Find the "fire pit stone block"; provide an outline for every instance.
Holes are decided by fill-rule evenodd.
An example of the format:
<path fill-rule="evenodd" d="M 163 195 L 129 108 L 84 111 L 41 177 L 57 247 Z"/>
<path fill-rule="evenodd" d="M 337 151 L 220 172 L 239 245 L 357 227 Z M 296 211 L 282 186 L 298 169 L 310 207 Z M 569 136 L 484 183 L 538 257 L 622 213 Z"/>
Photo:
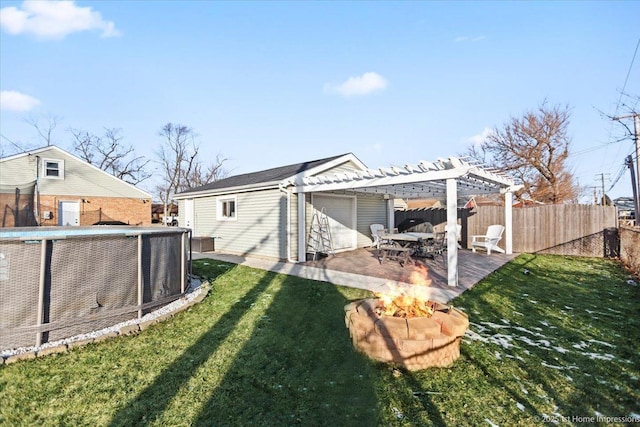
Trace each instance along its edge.
<path fill-rule="evenodd" d="M 369 298 L 345 305 L 345 323 L 350 332 L 354 347 L 374 360 L 400 365 L 410 370 L 419 370 L 431 367 L 450 367 L 460 355 L 459 345 L 468 326 L 468 319 L 465 314 L 448 306 L 440 305 L 436 306 L 436 312 L 430 317 L 416 317 L 407 319 L 377 314 L 375 310 L 381 303 L 378 299 Z"/>

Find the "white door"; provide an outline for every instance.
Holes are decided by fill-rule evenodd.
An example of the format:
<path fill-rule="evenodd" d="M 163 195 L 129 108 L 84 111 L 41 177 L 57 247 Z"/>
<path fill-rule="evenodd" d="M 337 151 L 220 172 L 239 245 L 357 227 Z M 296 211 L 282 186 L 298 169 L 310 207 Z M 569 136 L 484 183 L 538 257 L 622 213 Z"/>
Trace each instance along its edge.
<path fill-rule="evenodd" d="M 324 208 L 328 218 L 334 250 L 356 249 L 356 225 L 355 198 L 351 197 L 340 197 L 320 195 L 313 195 L 313 204 L 315 209 L 319 211 Z"/>
<path fill-rule="evenodd" d="M 184 204 L 184 212 L 185 224 L 180 226 L 182 226 L 188 228 L 193 229 L 194 224 L 194 200 L 192 199 L 185 199 Z"/>
<path fill-rule="evenodd" d="M 59 213 L 58 224 L 61 226 L 80 226 L 80 211 L 79 202 L 75 201 L 60 201 L 59 204 Z"/>

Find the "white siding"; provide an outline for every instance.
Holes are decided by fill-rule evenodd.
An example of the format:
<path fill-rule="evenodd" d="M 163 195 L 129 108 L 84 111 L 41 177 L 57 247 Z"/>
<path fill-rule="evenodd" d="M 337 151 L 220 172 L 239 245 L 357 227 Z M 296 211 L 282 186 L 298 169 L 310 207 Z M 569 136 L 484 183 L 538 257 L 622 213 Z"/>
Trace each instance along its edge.
<path fill-rule="evenodd" d="M 220 196 L 209 196 L 195 199 L 194 207 L 195 217 L 194 236 L 216 236 L 215 249 L 224 252 L 267 257 L 281 259 L 287 259 L 286 238 L 286 193 L 274 189 L 242 193 L 231 193 Z M 233 221 L 219 221 L 216 217 L 217 198 L 230 196 L 237 196 L 237 219 Z"/>
<path fill-rule="evenodd" d="M 40 193 L 46 195 L 76 196 L 113 197 L 142 198 L 147 200 L 150 196 L 142 191 L 111 175 L 92 166 L 85 162 L 54 147 L 51 147 L 31 155 L 16 156 L 0 161 L 0 183 L 3 187 L 9 185 L 14 185 L 18 186 L 26 183 L 35 181 L 36 175 L 37 156 L 42 164 L 42 159 L 59 160 L 64 161 L 64 179 L 54 179 L 43 177 L 41 164 L 39 172 Z"/>
<path fill-rule="evenodd" d="M 341 164 L 337 166 L 327 170 L 320 173 L 320 175 L 327 175 L 333 173 L 337 173 L 344 172 L 348 171 L 351 172 L 355 170 L 361 170 L 360 166 L 359 168 L 354 162 L 348 161 L 346 162 Z"/>

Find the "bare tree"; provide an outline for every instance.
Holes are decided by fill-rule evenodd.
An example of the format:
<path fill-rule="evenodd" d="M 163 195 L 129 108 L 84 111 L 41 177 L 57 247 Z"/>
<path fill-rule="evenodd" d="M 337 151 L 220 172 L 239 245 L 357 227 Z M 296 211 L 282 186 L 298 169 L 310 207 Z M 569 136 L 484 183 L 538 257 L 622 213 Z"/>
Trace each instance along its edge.
<path fill-rule="evenodd" d="M 215 162 L 206 166 L 202 163 L 199 157 L 199 146 L 195 140 L 197 136 L 192 128 L 179 124 L 168 123 L 159 131 L 159 135 L 164 141 L 156 155 L 163 171 L 162 183 L 157 186 L 158 195 L 164 206 L 165 219 L 168 214 L 168 206 L 173 200 L 174 194 L 206 184 L 225 177 L 227 173 L 223 168 L 223 164 L 226 160 L 219 153 L 216 157 Z"/>
<path fill-rule="evenodd" d="M 536 201 L 555 204 L 577 200 L 579 189 L 574 183 L 573 174 L 567 169 L 566 160 L 569 154 L 570 139 L 567 133 L 570 117 L 569 106 L 557 106 L 549 107 L 544 100 L 536 110 L 523 113 L 523 117 L 513 117 L 500 128 L 495 128 L 479 147 L 471 147 L 466 154 L 512 176 L 524 186 L 515 196 L 521 200 L 525 195 Z"/>
<path fill-rule="evenodd" d="M 82 159 L 95 166 L 131 184 L 136 185 L 149 178 L 152 175 L 147 171 L 147 167 L 150 161 L 141 156 L 136 156 L 133 146 L 128 146 L 123 143 L 123 136 L 120 135 L 121 130 L 114 128 L 105 128 L 105 132 L 103 136 L 97 136 L 86 131 L 70 128 L 69 131 L 74 137 L 74 150 Z"/>
<path fill-rule="evenodd" d="M 30 115 L 24 119 L 24 121 L 35 128 L 41 138 L 45 141 L 47 146 L 53 145 L 53 132 L 58 125 L 63 120 L 56 116 L 50 115 L 44 118 L 38 116 Z M 43 123 L 44 120 L 47 123 Z"/>

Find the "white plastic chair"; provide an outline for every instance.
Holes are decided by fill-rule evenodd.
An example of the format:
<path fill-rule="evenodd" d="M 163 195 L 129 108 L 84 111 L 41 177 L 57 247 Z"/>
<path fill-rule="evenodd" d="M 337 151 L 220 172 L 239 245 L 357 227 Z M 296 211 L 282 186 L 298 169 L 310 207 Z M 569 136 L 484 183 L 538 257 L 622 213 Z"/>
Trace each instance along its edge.
<path fill-rule="evenodd" d="M 504 253 L 506 252 L 504 250 L 497 246 L 498 242 L 501 240 L 505 227 L 501 225 L 490 225 L 487 230 L 486 235 L 476 235 L 472 236 L 472 251 L 476 253 L 476 248 L 482 248 L 486 250 L 488 255 L 490 255 L 492 250 L 493 251 Z"/>
<path fill-rule="evenodd" d="M 380 233 L 384 232 L 385 228 L 386 227 L 382 224 L 371 224 L 370 226 L 371 234 L 373 241 L 372 246 L 375 246 L 378 250 L 381 244 Z"/>

